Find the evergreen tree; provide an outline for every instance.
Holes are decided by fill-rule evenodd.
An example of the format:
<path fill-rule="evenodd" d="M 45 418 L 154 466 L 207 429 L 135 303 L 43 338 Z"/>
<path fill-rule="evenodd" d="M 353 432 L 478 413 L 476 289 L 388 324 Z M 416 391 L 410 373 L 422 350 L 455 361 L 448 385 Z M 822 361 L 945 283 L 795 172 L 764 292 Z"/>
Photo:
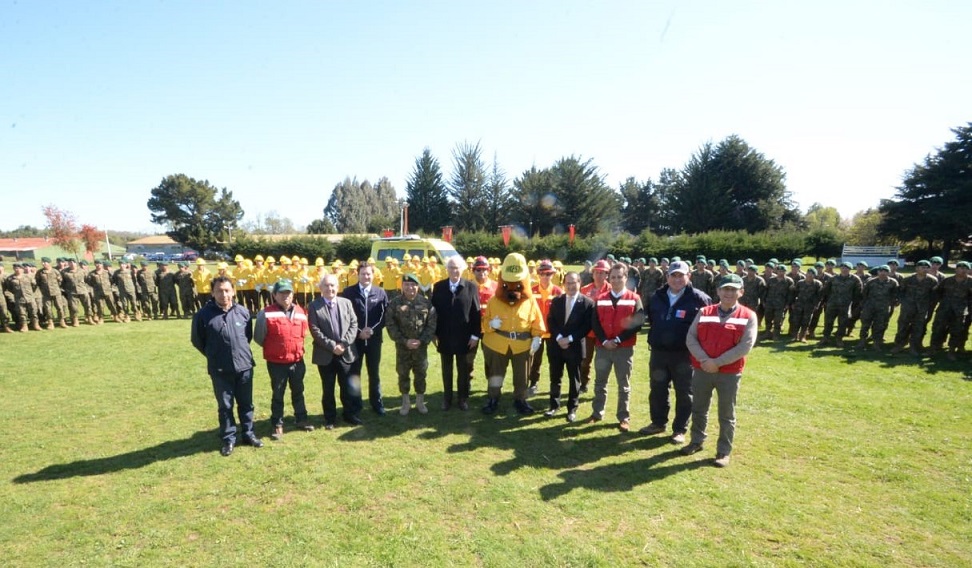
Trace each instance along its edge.
<path fill-rule="evenodd" d="M 409 228 L 410 232 L 423 231 L 434 233 L 438 231 L 441 227 L 449 224 L 450 214 L 450 205 L 448 200 L 447 191 L 442 179 L 441 169 L 438 160 L 432 156 L 429 148 L 425 148 L 421 156 L 416 159 L 414 169 L 407 183 L 406 190 L 407 199 L 409 204 Z"/>
<path fill-rule="evenodd" d="M 486 192 L 487 175 L 481 156 L 481 149 L 478 141 L 475 145 L 465 142 L 458 145 L 453 151 L 454 170 L 448 187 L 448 191 L 452 205 L 453 221 L 457 229 L 476 231 L 486 229 L 486 215 L 488 204 Z"/>

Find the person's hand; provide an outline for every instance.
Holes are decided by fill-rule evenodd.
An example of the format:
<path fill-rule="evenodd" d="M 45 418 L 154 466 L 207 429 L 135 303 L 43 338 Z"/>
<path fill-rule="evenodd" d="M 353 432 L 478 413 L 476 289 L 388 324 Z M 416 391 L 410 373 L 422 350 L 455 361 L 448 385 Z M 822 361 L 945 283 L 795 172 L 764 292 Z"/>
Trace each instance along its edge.
<path fill-rule="evenodd" d="M 617 343 L 616 343 L 612 340 L 606 340 L 606 341 L 602 343 L 602 348 L 603 347 L 608 350 L 615 350 L 617 347 Z"/>
<path fill-rule="evenodd" d="M 533 337 L 532 340 L 530 350 L 531 355 L 535 354 L 539 349 L 543 340 L 539 337 Z"/>
<path fill-rule="evenodd" d="M 717 373 L 719 368 L 719 367 L 713 360 L 709 359 L 702 362 L 701 365 L 702 370 L 708 373 Z"/>
<path fill-rule="evenodd" d="M 495 330 L 499 330 L 500 329 L 502 324 L 501 320 L 499 316 L 495 316 L 490 320 L 489 324 L 491 328 Z"/>
<path fill-rule="evenodd" d="M 408 339 L 406 342 L 406 347 L 411 350 L 413 350 L 418 349 L 421 345 L 421 341 L 417 339 Z"/>
<path fill-rule="evenodd" d="M 557 342 L 561 349 L 566 349 L 568 348 L 570 344 L 570 340 L 566 337 L 562 337 L 557 340 Z"/>
<path fill-rule="evenodd" d="M 364 340 L 370 339 L 373 335 L 373 329 L 369 327 L 365 327 L 360 330 L 358 334 L 358 338 Z"/>
<path fill-rule="evenodd" d="M 470 339 L 468 343 L 468 349 L 471 350 L 475 350 L 478 344 L 478 339 L 474 338 L 470 338 Z"/>
<path fill-rule="evenodd" d="M 345 353 L 346 349 L 344 345 L 339 343 L 337 344 L 336 344 L 332 351 L 333 354 L 337 356 L 341 356 Z"/>

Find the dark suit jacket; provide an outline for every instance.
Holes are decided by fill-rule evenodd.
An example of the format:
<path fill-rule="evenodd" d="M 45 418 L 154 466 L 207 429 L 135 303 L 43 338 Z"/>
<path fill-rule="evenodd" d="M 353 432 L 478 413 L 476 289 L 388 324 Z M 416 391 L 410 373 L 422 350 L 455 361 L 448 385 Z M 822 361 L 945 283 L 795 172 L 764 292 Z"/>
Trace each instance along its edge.
<path fill-rule="evenodd" d="M 447 279 L 434 283 L 430 299 L 437 313 L 436 335 L 438 343 L 438 352 L 448 354 L 468 354 L 468 344 L 471 336 L 482 337 L 480 304 L 477 283 L 464 279 L 459 280 L 457 292 L 453 296 Z"/>
<path fill-rule="evenodd" d="M 367 325 L 374 330 L 373 341 L 382 341 L 382 334 L 385 324 L 385 317 L 389 299 L 384 289 L 376 285 L 372 285 L 368 298 L 367 307 L 359 285 L 355 284 L 344 289 L 341 296 L 351 301 L 358 321 L 359 330 Z"/>
<path fill-rule="evenodd" d="M 323 298 L 319 298 L 313 301 L 308 307 L 309 326 L 313 340 L 312 363 L 318 365 L 328 365 L 334 357 L 333 350 L 338 343 L 343 344 L 346 350 L 341 359 L 350 365 L 356 358 L 357 352 L 354 344 L 358 331 L 358 323 L 351 302 L 345 298 L 338 296 L 334 300 L 337 304 L 341 335 L 337 336 L 331 321 L 329 310 Z"/>
<path fill-rule="evenodd" d="M 573 340 L 566 350 L 576 356 L 580 357 L 584 339 L 592 327 L 594 315 L 594 301 L 579 292 L 569 318 L 565 321 L 567 295 L 563 294 L 553 299 L 548 313 L 547 326 L 552 341 L 555 341 L 558 335 L 564 337 L 573 336 Z"/>

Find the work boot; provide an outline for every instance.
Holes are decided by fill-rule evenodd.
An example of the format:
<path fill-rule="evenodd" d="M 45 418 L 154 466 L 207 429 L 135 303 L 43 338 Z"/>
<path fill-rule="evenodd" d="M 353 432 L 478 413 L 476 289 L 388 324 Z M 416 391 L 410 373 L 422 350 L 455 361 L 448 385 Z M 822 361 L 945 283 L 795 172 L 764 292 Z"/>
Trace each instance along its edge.
<path fill-rule="evenodd" d="M 39 324 L 37 320 L 33 320 L 30 325 L 30 329 L 36 331 L 41 331 L 42 329 Z"/>
<path fill-rule="evenodd" d="M 25 322 L 24 322 L 19 329 L 19 332 L 28 332 L 28 324 Z"/>
<path fill-rule="evenodd" d="M 61 318 L 57 326 L 63 329 L 68 327 L 66 322 L 64 318 Z"/>
<path fill-rule="evenodd" d="M 141 312 L 137 312 L 139 311 L 135 312 L 135 317 L 136 321 L 142 321 L 142 316 Z"/>
<path fill-rule="evenodd" d="M 79 327 L 80 323 L 79 324 L 79 320 L 77 317 L 73 317 L 72 319 L 71 317 L 71 326 L 74 327 Z"/>
<path fill-rule="evenodd" d="M 428 413 L 428 409 L 425 403 L 424 398 L 424 394 L 417 394 L 416 399 L 416 409 L 419 413 L 424 415 Z"/>
<path fill-rule="evenodd" d="M 403 394 L 402 397 L 401 409 L 399 411 L 402 416 L 406 416 L 409 412 L 411 407 L 411 402 L 409 394 Z"/>
<path fill-rule="evenodd" d="M 12 333 L 13 331 L 9 326 L 8 324 L 4 324 L 2 328 L 2 332 L 5 333 Z"/>
<path fill-rule="evenodd" d="M 44 327 L 48 330 L 53 330 L 55 327 L 54 323 L 52 319 L 48 319 Z"/>
<path fill-rule="evenodd" d="M 482 408 L 482 413 L 488 415 L 493 414 L 497 411 L 498 407 L 498 397 L 489 397 L 487 402 Z"/>

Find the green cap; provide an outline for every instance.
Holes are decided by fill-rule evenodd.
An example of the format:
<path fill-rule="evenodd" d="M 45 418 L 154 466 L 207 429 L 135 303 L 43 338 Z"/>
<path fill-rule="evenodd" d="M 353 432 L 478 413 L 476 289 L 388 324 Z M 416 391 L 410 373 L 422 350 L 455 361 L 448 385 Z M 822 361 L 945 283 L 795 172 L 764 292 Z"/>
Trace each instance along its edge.
<path fill-rule="evenodd" d="M 420 284 L 419 277 L 415 274 L 410 272 L 403 274 L 402 279 L 403 283 L 406 282 L 412 282 L 416 284 Z"/>
<path fill-rule="evenodd" d="M 41 258 L 41 262 L 44 263 L 51 263 L 52 261 L 50 257 L 46 257 L 46 256 Z"/>
<path fill-rule="evenodd" d="M 288 279 L 281 279 L 276 282 L 273 287 L 272 292 L 275 294 L 279 292 L 293 292 L 293 287 L 292 282 Z"/>
<path fill-rule="evenodd" d="M 942 257 L 938 256 L 935 256 L 931 257 L 930 262 L 933 264 L 937 263 L 938 264 L 943 264 L 944 262 Z"/>
<path fill-rule="evenodd" d="M 722 277 L 718 280 L 718 288 L 723 288 L 725 287 L 738 289 L 743 287 L 743 281 L 738 275 L 734 274 L 729 274 Z"/>
<path fill-rule="evenodd" d="M 790 266 L 795 266 L 802 267 L 802 260 L 800 259 L 793 259 L 790 264 L 792 265 Z"/>
<path fill-rule="evenodd" d="M 877 267 L 877 271 L 886 271 L 890 272 L 890 269 L 888 265 L 881 265 Z"/>
<path fill-rule="evenodd" d="M 825 264 L 821 261 L 817 261 L 814 265 L 815 268 L 823 269 L 825 266 Z"/>
<path fill-rule="evenodd" d="M 814 267 L 809 267 L 806 273 L 809 275 L 811 275 L 816 276 L 817 274 L 818 273 L 816 268 Z"/>
<path fill-rule="evenodd" d="M 931 263 L 927 260 L 923 260 L 916 261 L 916 267 L 930 267 Z"/>
<path fill-rule="evenodd" d="M 853 268 L 853 265 L 848 261 L 846 261 L 841 264 L 841 267 L 851 269 Z"/>
<path fill-rule="evenodd" d="M 890 265 L 892 264 L 896 266 L 900 266 L 900 264 L 898 260 L 894 258 L 887 260 L 887 264 Z"/>
<path fill-rule="evenodd" d="M 705 255 L 697 255 L 696 260 L 696 262 L 706 262 L 706 260 L 707 260 Z"/>
<path fill-rule="evenodd" d="M 825 264 L 829 266 L 836 266 L 837 263 L 835 259 L 831 258 L 827 260 Z"/>
<path fill-rule="evenodd" d="M 658 263 L 658 259 L 655 257 L 650 257 L 649 260 L 650 263 L 654 263 L 656 264 Z"/>
<path fill-rule="evenodd" d="M 956 268 L 961 268 L 970 269 L 970 263 L 966 261 L 961 261 L 956 264 Z"/>
<path fill-rule="evenodd" d="M 865 268 L 865 269 L 869 267 L 867 262 L 862 260 L 857 262 L 856 266 L 859 266 Z"/>

